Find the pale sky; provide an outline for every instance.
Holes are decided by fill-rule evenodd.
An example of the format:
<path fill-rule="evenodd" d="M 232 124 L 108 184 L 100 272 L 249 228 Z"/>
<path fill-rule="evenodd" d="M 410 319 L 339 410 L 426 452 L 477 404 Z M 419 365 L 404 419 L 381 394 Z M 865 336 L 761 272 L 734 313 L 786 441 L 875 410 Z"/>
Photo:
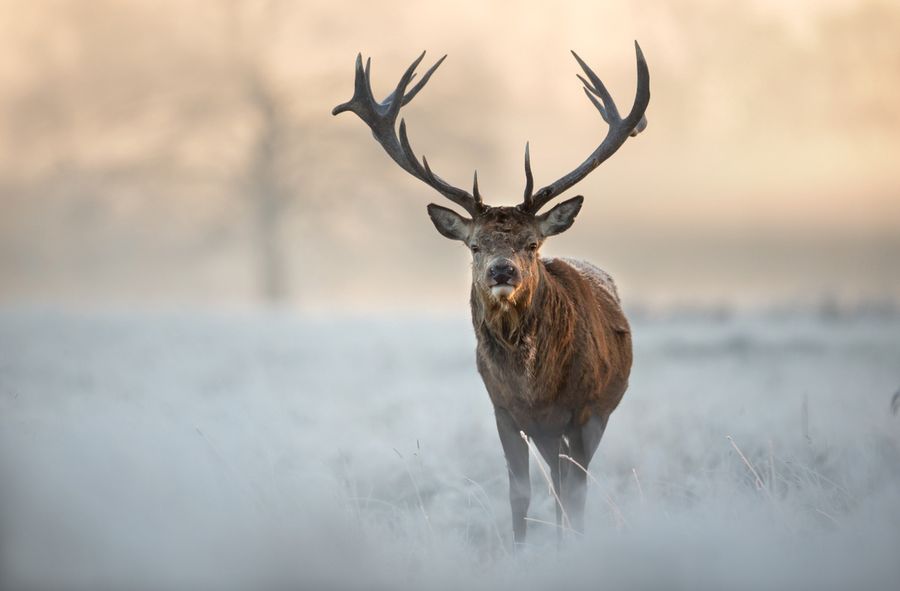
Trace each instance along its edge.
<path fill-rule="evenodd" d="M 413 145 L 448 180 L 467 187 L 475 167 L 488 203 L 514 203 L 522 193 L 522 146 L 530 139 L 537 185 L 546 184 L 576 166 L 601 141 L 606 127 L 582 94 L 568 49 L 576 49 L 605 81 L 622 110 L 629 108 L 634 88 L 633 38 L 639 40 L 650 63 L 652 92 L 648 129 L 574 189 L 588 200 L 574 227 L 547 245 L 547 252 L 592 259 L 618 277 L 623 294 L 640 304 L 745 304 L 900 297 L 900 172 L 896 167 L 900 129 L 900 6 L 859 0 L 630 2 L 460 2 L 413 7 L 397 0 L 366 4 L 216 1 L 174 2 L 80 0 L 66 2 L 0 3 L 0 200 L 8 214 L 0 223 L 0 302 L 252 303 L 258 300 L 258 198 L 248 181 L 265 124 L 248 82 L 257 79 L 277 106 L 276 177 L 286 196 L 277 232 L 292 304 L 306 309 L 383 307 L 456 310 L 467 297 L 467 252 L 437 236 L 423 210 L 443 198 L 396 168 L 353 115 L 331 118 L 329 109 L 350 97 L 355 53 L 372 55 L 375 94 L 386 95 L 412 57 L 427 48 L 426 63 L 446 53 L 450 56 L 416 100 L 404 109 Z"/>

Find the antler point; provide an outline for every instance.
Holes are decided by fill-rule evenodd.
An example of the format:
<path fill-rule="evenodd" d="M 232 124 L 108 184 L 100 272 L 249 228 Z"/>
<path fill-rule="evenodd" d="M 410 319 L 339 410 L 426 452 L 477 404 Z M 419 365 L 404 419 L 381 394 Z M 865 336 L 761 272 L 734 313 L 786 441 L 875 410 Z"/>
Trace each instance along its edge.
<path fill-rule="evenodd" d="M 405 118 L 400 118 L 399 135 L 395 124 L 402 106 L 408 103 L 423 87 L 438 66 L 448 56 L 444 55 L 436 64 L 426 71 L 417 84 L 408 92 L 405 91 L 415 75 L 415 70 L 427 53 L 423 51 L 411 65 L 409 65 L 392 93 L 383 101 L 377 102 L 372 93 L 369 66 L 371 58 L 367 59 L 364 69 L 362 52 L 358 52 L 356 59 L 354 93 L 350 101 L 338 105 L 332 110 L 333 116 L 348 110 L 356 113 L 371 131 L 374 137 L 387 153 L 400 167 L 413 176 L 429 185 L 451 201 L 461 206 L 474 215 L 483 210 L 484 205 L 472 195 L 463 190 L 448 184 L 432 171 L 424 155 L 420 164 L 408 141 Z"/>

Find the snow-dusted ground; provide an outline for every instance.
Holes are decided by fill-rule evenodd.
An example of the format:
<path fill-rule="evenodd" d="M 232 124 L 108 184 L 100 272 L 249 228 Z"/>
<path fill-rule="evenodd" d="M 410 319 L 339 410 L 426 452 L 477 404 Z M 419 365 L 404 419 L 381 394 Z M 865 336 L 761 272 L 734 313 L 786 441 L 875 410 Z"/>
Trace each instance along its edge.
<path fill-rule="evenodd" d="M 704 318 L 700 316 L 636 321 L 633 381 L 591 466 L 587 535 L 558 546 L 552 526 L 532 521 L 528 548 L 511 555 L 505 467 L 486 394 L 473 366 L 474 339 L 466 318 L 303 319 L 286 314 L 92 314 L 10 310 L 0 313 L 0 589 L 763 589 L 900 589 L 900 418 L 889 414 L 890 395 L 900 386 L 900 317 L 825 318 L 796 314 Z M 554 509 L 539 470 L 534 469 L 533 519 L 553 521 Z"/>

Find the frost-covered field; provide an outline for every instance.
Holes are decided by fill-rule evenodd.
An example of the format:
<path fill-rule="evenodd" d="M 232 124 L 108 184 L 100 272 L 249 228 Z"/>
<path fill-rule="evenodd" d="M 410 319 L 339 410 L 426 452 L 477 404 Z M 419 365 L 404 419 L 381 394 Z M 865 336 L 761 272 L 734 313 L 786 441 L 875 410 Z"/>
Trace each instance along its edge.
<path fill-rule="evenodd" d="M 512 556 L 504 464 L 489 403 L 473 364 L 474 339 L 466 318 L 305 319 L 285 314 L 76 314 L 10 310 L 0 313 L 0 589 L 764 589 L 895 589 L 900 587 L 900 418 L 889 414 L 890 395 L 900 386 L 900 317 L 890 316 L 823 319 L 800 314 L 652 319 L 635 321 L 636 359 L 632 383 L 591 466 L 587 534 L 558 548 L 553 527 L 536 520 L 529 525 L 529 547 Z M 554 509 L 539 470 L 533 469 L 532 518 L 553 522 Z"/>

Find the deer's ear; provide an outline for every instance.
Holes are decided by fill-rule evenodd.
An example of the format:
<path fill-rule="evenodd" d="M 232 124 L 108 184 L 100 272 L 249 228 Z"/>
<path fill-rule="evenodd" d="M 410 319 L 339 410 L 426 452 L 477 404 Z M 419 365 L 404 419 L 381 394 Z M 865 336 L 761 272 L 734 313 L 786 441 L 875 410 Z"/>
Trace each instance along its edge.
<path fill-rule="evenodd" d="M 544 237 L 555 235 L 567 230 L 573 224 L 574 220 L 581 208 L 584 197 L 579 195 L 556 205 L 551 210 L 544 214 L 537 216 L 540 231 Z"/>
<path fill-rule="evenodd" d="M 445 237 L 466 242 L 468 239 L 471 231 L 472 221 L 462 216 L 450 209 L 433 204 L 427 206 L 428 213 L 437 230 Z"/>

